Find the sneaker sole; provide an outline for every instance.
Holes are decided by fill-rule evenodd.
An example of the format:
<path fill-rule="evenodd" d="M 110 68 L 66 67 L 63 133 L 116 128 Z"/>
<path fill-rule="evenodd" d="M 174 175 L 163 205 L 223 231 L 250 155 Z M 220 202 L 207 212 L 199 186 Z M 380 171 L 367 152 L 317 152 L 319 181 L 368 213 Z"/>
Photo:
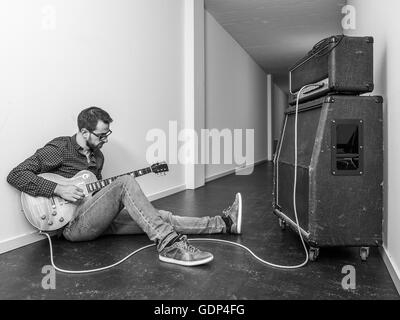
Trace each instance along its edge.
<path fill-rule="evenodd" d="M 196 261 L 184 261 L 178 260 L 171 258 L 164 257 L 159 255 L 159 259 L 164 262 L 168 263 L 181 265 L 184 266 L 195 266 L 205 264 L 213 260 L 214 257 L 212 255 L 209 257 L 205 259 Z"/>
<path fill-rule="evenodd" d="M 239 193 L 237 193 L 238 199 L 239 199 L 238 210 L 237 233 L 240 234 L 241 234 L 242 222 L 242 201 L 241 194 Z"/>

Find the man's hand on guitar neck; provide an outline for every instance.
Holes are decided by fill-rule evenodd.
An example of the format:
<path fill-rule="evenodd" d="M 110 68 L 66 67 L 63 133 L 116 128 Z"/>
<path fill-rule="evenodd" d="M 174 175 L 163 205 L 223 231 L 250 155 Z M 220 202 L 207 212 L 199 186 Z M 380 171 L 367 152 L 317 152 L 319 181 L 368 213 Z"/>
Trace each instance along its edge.
<path fill-rule="evenodd" d="M 55 187 L 54 194 L 55 194 L 66 200 L 71 202 L 75 202 L 80 200 L 84 198 L 85 194 L 84 196 L 83 190 L 73 185 L 63 185 L 57 184 L 56 189 Z"/>

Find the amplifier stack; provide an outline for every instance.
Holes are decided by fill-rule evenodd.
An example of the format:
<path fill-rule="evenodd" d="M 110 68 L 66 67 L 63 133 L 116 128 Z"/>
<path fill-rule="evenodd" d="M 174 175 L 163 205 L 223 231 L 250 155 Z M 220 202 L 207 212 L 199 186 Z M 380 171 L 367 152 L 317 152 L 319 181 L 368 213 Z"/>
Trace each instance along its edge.
<path fill-rule="evenodd" d="M 309 257 L 312 261 L 317 259 L 320 247 L 347 246 L 359 247 L 361 259 L 366 261 L 371 246 L 380 246 L 382 242 L 383 182 L 383 98 L 379 96 L 367 96 L 363 94 L 373 91 L 373 37 L 350 37 L 339 35 L 324 39 L 315 45 L 309 53 L 289 70 L 290 92 L 289 107 L 286 111 L 280 139 L 274 161 L 274 188 L 273 201 L 274 213 L 279 217 L 279 224 L 283 230 L 288 226 L 298 233 L 294 211 L 293 196 L 293 183 L 295 166 L 294 147 L 296 106 L 297 98 L 299 102 L 297 121 L 298 133 L 296 207 L 302 235 L 310 246 Z M 300 89 L 313 83 L 313 86 L 305 90 L 298 96 Z"/>

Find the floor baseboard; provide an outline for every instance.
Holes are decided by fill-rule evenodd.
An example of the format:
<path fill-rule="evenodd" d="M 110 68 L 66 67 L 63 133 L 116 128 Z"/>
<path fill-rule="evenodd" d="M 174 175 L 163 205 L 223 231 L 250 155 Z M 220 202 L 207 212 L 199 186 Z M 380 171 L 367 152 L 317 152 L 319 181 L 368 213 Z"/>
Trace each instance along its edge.
<path fill-rule="evenodd" d="M 33 231 L 30 233 L 24 234 L 13 238 L 7 239 L 1 242 L 0 243 L 0 254 L 25 246 L 44 239 L 43 236 L 39 235 L 37 231 Z"/>
<path fill-rule="evenodd" d="M 390 256 L 390 255 L 384 247 L 380 247 L 379 250 L 383 260 L 387 268 L 392 279 L 399 294 L 400 294 L 400 273 L 397 267 L 393 262 Z"/>
<path fill-rule="evenodd" d="M 186 190 L 186 185 L 183 184 L 181 185 L 164 190 L 160 192 L 155 193 L 147 196 L 149 200 L 149 201 L 153 201 L 169 196 L 182 191 Z"/>
<path fill-rule="evenodd" d="M 206 183 L 223 177 L 234 173 L 239 173 L 239 175 L 241 171 L 244 171 L 252 167 L 254 167 L 265 163 L 269 161 L 267 159 L 263 159 L 258 161 L 253 164 L 248 165 L 244 167 L 240 167 L 234 168 L 218 173 L 211 175 L 205 178 L 205 181 Z"/>

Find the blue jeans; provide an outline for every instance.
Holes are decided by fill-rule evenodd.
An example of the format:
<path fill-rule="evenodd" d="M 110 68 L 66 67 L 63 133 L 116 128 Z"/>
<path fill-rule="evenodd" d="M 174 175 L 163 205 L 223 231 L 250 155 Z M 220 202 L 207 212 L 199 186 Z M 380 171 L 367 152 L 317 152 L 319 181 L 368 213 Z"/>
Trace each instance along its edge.
<path fill-rule="evenodd" d="M 171 212 L 155 209 L 144 194 L 136 180 L 131 176 L 126 175 L 119 178 L 109 185 L 88 198 L 80 205 L 77 208 L 75 218 L 63 229 L 63 234 L 66 239 L 72 241 L 86 241 L 95 239 L 101 235 L 110 234 L 133 234 L 146 233 L 151 241 L 157 242 L 157 248 L 160 252 L 165 246 L 170 241 L 180 233 L 191 234 L 208 234 L 226 232 L 226 226 L 221 216 L 209 217 L 189 217 L 175 216 Z"/>

